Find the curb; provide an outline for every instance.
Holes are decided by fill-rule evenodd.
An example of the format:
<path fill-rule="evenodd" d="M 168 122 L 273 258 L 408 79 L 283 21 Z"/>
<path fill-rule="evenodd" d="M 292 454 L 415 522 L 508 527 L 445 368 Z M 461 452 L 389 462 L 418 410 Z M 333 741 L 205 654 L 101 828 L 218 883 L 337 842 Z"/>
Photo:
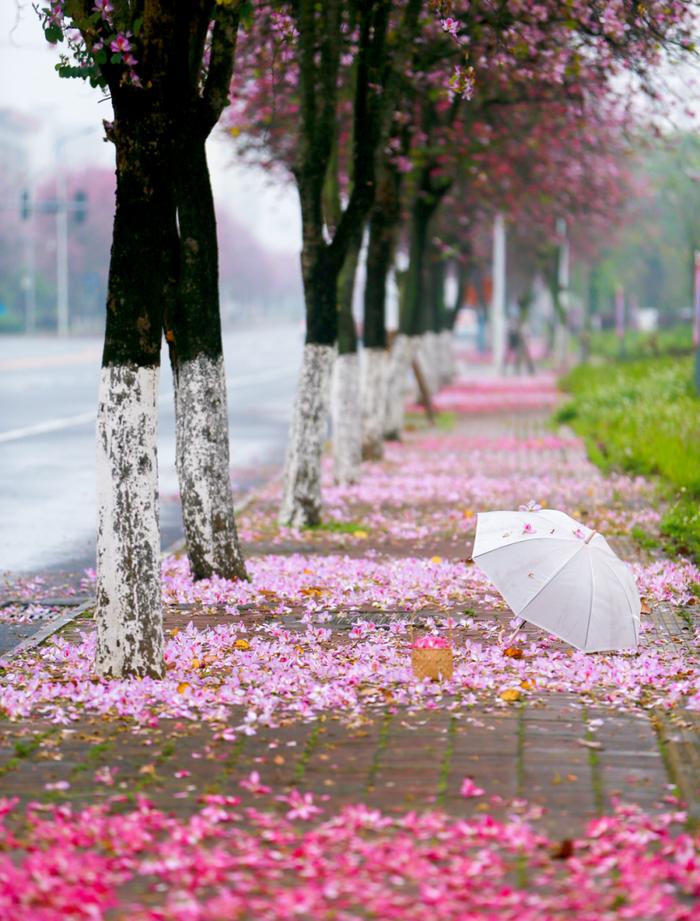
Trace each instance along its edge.
<path fill-rule="evenodd" d="M 95 606 L 95 598 L 91 598 L 79 605 L 74 609 L 46 625 L 15 647 L 7 652 L 1 657 L 0 661 L 11 659 L 40 645 L 47 639 L 55 633 L 74 620 L 81 614 Z"/>
<path fill-rule="evenodd" d="M 60 617 L 45 626 L 0 657 L 0 662 L 9 660 L 40 645 L 46 640 L 95 605 L 95 598 L 92 597 Z M 241 513 L 257 500 L 264 491 L 273 483 L 280 479 L 283 472 L 281 468 L 263 484 L 247 493 L 236 507 L 236 515 Z M 184 535 L 166 549 L 161 552 L 161 561 L 168 556 L 185 550 L 185 540 Z"/>

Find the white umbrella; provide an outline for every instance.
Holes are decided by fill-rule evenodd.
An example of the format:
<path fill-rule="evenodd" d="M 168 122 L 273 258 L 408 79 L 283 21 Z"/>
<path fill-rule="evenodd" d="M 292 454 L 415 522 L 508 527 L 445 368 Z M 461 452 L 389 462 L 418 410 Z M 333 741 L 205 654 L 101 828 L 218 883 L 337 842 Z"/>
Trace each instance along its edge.
<path fill-rule="evenodd" d="M 581 524 L 560 510 L 487 511 L 478 515 L 473 559 L 498 589 L 511 609 L 523 619 L 546 630 L 582 651 L 594 652 L 636 648 L 638 643 L 641 605 L 637 588 L 630 570 L 613 552 L 603 536 Z"/>

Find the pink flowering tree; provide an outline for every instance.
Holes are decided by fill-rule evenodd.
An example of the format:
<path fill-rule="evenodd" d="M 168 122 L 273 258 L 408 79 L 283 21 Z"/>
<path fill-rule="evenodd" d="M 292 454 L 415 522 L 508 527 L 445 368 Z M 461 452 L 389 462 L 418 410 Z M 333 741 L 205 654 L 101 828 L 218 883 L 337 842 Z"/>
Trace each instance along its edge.
<path fill-rule="evenodd" d="M 309 1 L 293 5 L 273 5 L 267 16 L 257 16 L 251 40 L 250 80 L 239 82 L 231 114 L 232 130 L 263 163 L 281 166 L 293 175 L 300 196 L 303 242 L 301 263 L 306 305 L 307 337 L 288 449 L 280 521 L 286 525 L 303 526 L 319 523 L 321 510 L 320 479 L 321 446 L 325 432 L 328 392 L 336 342 L 343 356 L 356 353 L 356 340 L 350 307 L 357 256 L 364 226 L 375 196 L 377 152 L 388 135 L 388 124 L 412 36 L 417 29 L 421 2 L 392 3 L 381 0 L 369 0 L 344 9 L 340 3 L 314 4 Z M 336 375 L 342 390 L 337 402 L 348 410 L 343 417 L 357 417 L 357 400 L 347 396 L 356 385 L 348 375 Z"/>
<path fill-rule="evenodd" d="M 402 417 L 399 383 L 405 378 L 406 360 L 417 347 L 418 337 L 434 324 L 427 290 L 426 253 L 433 235 L 430 225 L 439 219 L 439 208 L 467 164 L 473 167 L 473 134 L 484 124 L 497 135 L 524 102 L 544 126 L 556 122 L 557 107 L 563 103 L 573 109 L 596 104 L 597 96 L 608 92 L 612 82 L 639 87 L 654 95 L 657 69 L 664 58 L 691 51 L 692 3 L 638 5 L 634 3 L 606 4 L 569 4 L 564 12 L 560 3 L 482 3 L 434 2 L 442 30 L 468 55 L 471 101 L 459 106 L 459 116 L 451 117 L 457 102 L 450 106 L 434 92 L 438 85 L 454 88 L 454 77 L 446 66 L 440 81 L 439 70 L 432 76 L 434 94 L 421 92 L 413 117 L 414 141 L 408 158 L 412 169 L 405 183 L 407 194 L 409 267 L 404 275 L 400 319 L 392 376 L 397 385 L 390 388 L 387 434 L 398 436 Z M 505 152 L 495 169 L 508 171 L 512 164 Z M 511 134 L 518 143 L 528 143 L 526 123 L 521 134 Z M 431 73 L 425 58 L 419 70 L 424 76 Z M 432 259 L 432 267 L 439 272 L 439 264 Z M 556 142 L 556 135 L 550 133 L 550 143 Z M 576 168 L 573 155 L 569 167 Z M 484 173 L 493 179 L 494 170 Z M 466 71 L 460 63 L 462 78 Z"/>
<path fill-rule="evenodd" d="M 229 482 L 227 421 L 219 322 L 215 221 L 203 143 L 227 102 L 237 30 L 243 3 L 208 0 L 185 5 L 153 0 L 54 0 L 42 13 L 46 38 L 68 47 L 58 69 L 62 76 L 83 78 L 109 93 L 115 116 L 104 128 L 116 151 L 116 200 L 107 299 L 107 318 L 98 407 L 97 670 L 107 676 L 164 674 L 156 438 L 156 403 L 161 340 L 165 329 L 175 373 L 178 459 L 188 549 L 195 578 L 216 573 L 231 577 L 246 576 L 235 529 Z"/>
<path fill-rule="evenodd" d="M 481 248 L 481 263 L 489 261 L 490 253 L 479 245 L 498 210 L 508 215 L 509 235 L 523 256 L 518 279 L 508 268 L 515 298 L 525 293 L 532 285 L 534 275 L 539 273 L 547 282 L 557 303 L 557 254 L 561 242 L 558 227 L 562 220 L 576 230 L 577 251 L 589 250 L 603 233 L 609 235 L 625 216 L 624 201 L 630 190 L 630 146 L 627 140 L 634 127 L 629 112 L 620 107 L 618 97 L 589 79 L 586 98 L 570 95 L 544 103 L 534 99 L 509 106 L 507 117 L 495 117 L 487 106 L 472 125 L 470 149 L 457 180 L 433 229 L 434 248 L 430 258 L 430 273 L 438 275 L 448 259 L 466 267 Z M 435 308 L 434 291 L 439 298 L 440 284 L 430 288 L 434 324 L 440 322 L 441 307 Z M 509 256 L 509 267 L 515 266 Z"/>

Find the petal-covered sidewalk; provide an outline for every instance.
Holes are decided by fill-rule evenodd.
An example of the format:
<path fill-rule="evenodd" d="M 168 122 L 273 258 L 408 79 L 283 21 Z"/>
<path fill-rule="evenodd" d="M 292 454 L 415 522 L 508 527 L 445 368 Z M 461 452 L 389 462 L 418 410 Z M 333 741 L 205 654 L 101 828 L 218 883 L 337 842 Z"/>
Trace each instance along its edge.
<path fill-rule="evenodd" d="M 686 805 L 695 810 L 700 679 L 695 628 L 700 572 L 688 562 L 648 558 L 629 537 L 633 528 L 653 535 L 660 520 L 651 483 L 624 476 L 604 477 L 587 461 L 580 441 L 546 426 L 556 393 L 552 377 L 527 382 L 462 380 L 438 398 L 443 414 L 430 430 L 416 414 L 402 443 L 388 445 L 385 460 L 365 465 L 362 483 L 341 489 L 325 471 L 326 520 L 321 528 L 300 532 L 280 530 L 275 523 L 280 484 L 272 482 L 240 519 L 252 582 L 191 581 L 185 558 L 167 558 L 163 567 L 168 672 L 164 681 L 101 682 L 90 673 L 94 638 L 91 619 L 81 619 L 39 649 L 6 662 L 0 684 L 0 788 L 6 799 L 0 841 L 0 917 L 10 919 L 109 918 L 164 919 L 276 918 L 606 918 L 695 918 L 700 886 L 699 841 L 686 827 Z M 508 642 L 512 615 L 470 559 L 476 512 L 518 506 L 531 500 L 566 511 L 604 533 L 632 566 L 645 604 L 639 654 L 584 656 L 530 627 Z M 416 681 L 410 668 L 409 638 L 429 631 L 453 637 L 455 676 L 440 684 Z"/>

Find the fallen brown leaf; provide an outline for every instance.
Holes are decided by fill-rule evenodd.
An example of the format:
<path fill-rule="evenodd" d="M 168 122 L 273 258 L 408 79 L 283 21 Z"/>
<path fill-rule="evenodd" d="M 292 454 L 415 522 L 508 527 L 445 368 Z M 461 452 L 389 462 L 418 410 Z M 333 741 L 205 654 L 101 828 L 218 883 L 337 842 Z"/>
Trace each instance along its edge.
<path fill-rule="evenodd" d="M 567 860 L 573 856 L 574 852 L 574 846 L 571 839 L 564 839 L 553 847 L 550 852 L 551 859 Z"/>

